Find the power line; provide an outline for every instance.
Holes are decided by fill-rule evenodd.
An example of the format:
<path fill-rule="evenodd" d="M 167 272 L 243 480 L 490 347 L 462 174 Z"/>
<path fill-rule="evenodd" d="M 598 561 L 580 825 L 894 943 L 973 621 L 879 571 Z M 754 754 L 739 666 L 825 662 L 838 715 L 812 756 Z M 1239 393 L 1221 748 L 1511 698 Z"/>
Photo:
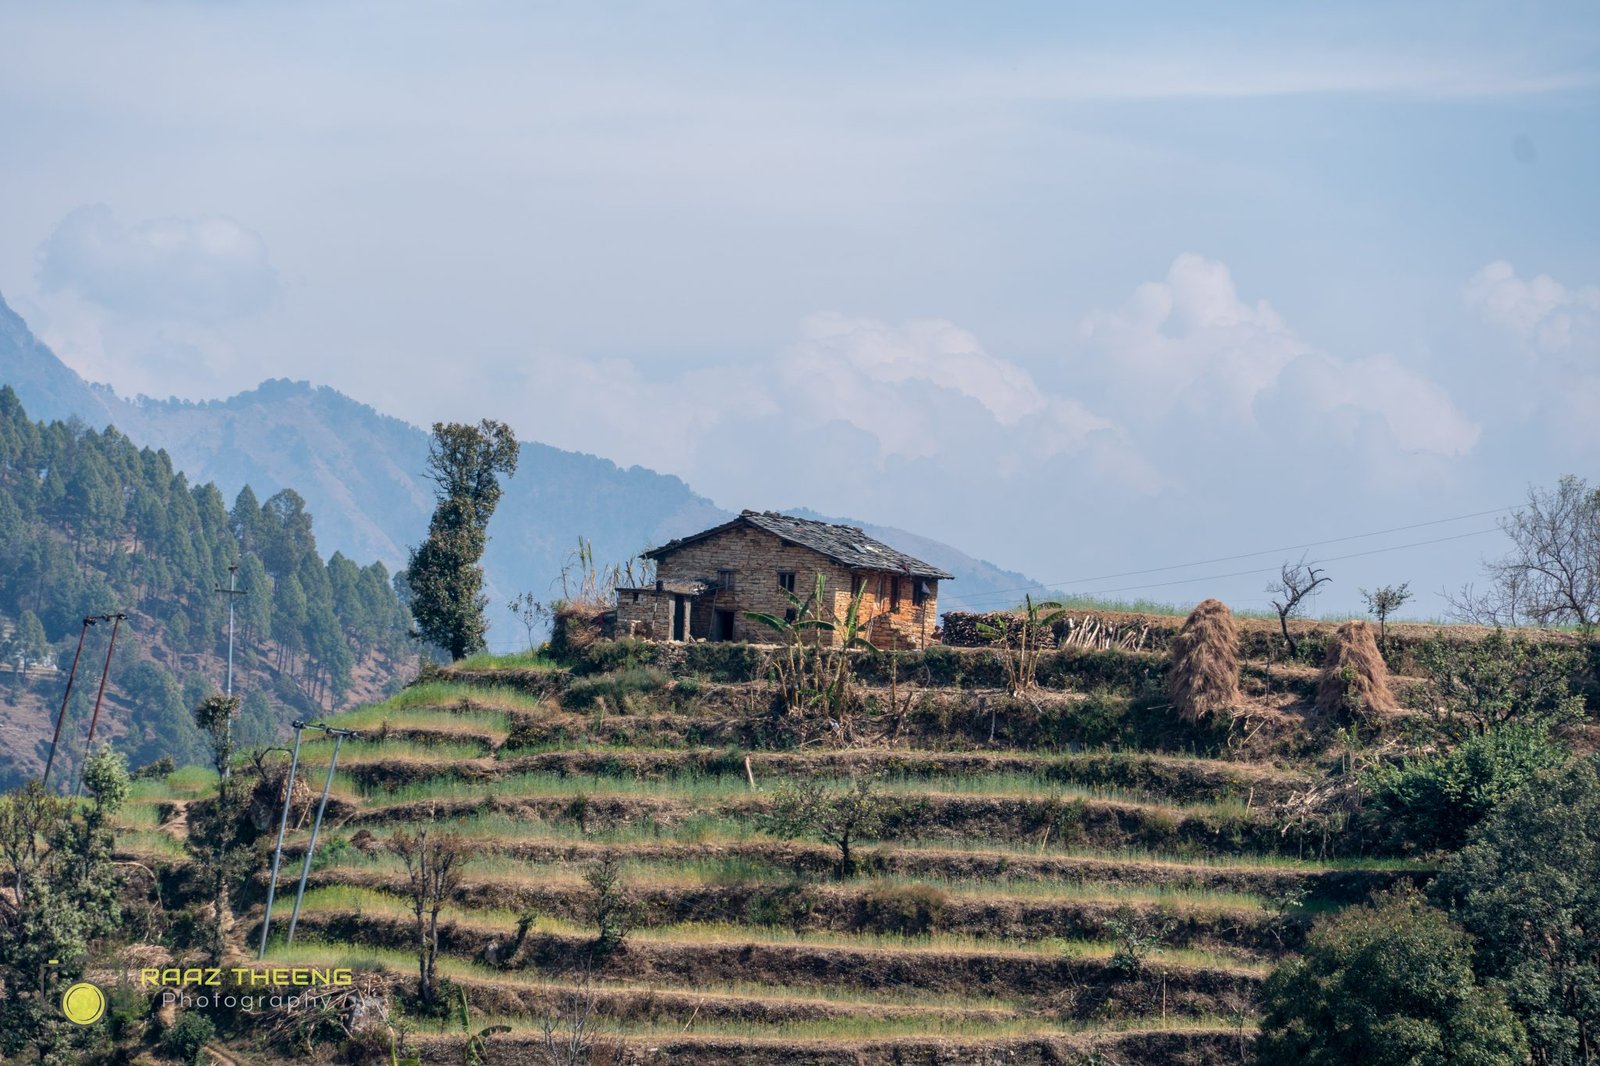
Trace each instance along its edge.
<path fill-rule="evenodd" d="M 1095 596 L 1112 593 L 1167 587 L 1204 581 L 1220 580 L 1234 577 L 1274 573 L 1277 568 L 1267 567 L 1162 582 L 1083 591 L 1086 596 Z M 1315 564 L 1333 562 L 1479 536 L 1500 531 L 1495 528 L 1381 548 L 1338 556 L 1312 560 Z"/>
<path fill-rule="evenodd" d="M 1114 573 L 1092 577 L 1075 578 L 1010 589 L 995 590 L 967 603 L 985 602 L 1012 593 L 1026 593 L 1040 587 L 1051 589 L 1112 579 L 1157 573 L 1292 551 L 1368 538 L 1459 521 L 1516 510 L 1518 506 L 1514 505 L 1446 518 L 1404 525 L 1376 531 L 1320 540 L 1276 548 L 1185 563 Z M 1487 530 L 1468 535 L 1478 535 L 1496 530 Z M 1160 584 L 1134 587 L 1161 587 Z M 1340 558 L 1352 558 L 1357 556 L 1352 555 Z M 1442 538 L 1446 540 L 1459 538 Z"/>

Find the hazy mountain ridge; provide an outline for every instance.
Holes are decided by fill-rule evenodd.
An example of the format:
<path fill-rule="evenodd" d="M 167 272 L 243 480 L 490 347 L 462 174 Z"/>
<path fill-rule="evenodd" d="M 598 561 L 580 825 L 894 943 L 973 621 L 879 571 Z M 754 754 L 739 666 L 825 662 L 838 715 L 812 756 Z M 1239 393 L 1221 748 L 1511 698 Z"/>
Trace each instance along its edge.
<path fill-rule="evenodd" d="M 164 450 L 194 482 L 214 481 L 230 497 L 248 483 L 262 500 L 286 486 L 300 492 L 317 520 L 316 536 L 324 548 L 402 568 L 409 546 L 423 538 L 433 503 L 432 484 L 423 477 L 429 434 L 328 387 L 277 379 L 223 400 L 120 399 L 107 387 L 90 385 L 57 358 L 0 299 L 0 382 L 10 383 L 29 407 L 50 418 L 79 417 L 94 425 L 114 424 L 137 443 Z M 525 441 L 516 475 L 508 484 L 493 523 L 485 563 L 491 594 L 501 600 L 524 590 L 548 601 L 558 590 L 560 571 L 581 535 L 591 540 L 597 562 L 621 561 L 655 545 L 732 517 L 678 478 L 637 466 L 624 469 L 601 457 Z M 958 577 L 940 593 L 947 608 L 1034 583 L 925 536 L 854 521 L 878 539 L 943 567 Z M 517 631 L 503 610 L 491 608 L 491 644 L 500 649 L 514 644 Z"/>

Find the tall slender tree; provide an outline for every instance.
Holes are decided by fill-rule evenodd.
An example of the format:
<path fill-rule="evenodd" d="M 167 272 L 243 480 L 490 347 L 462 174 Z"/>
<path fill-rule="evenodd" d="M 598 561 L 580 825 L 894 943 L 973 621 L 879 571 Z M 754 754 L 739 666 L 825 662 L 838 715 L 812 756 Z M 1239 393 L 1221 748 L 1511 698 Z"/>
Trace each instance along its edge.
<path fill-rule="evenodd" d="M 487 623 L 483 612 L 488 598 L 481 592 L 484 578 L 481 560 L 487 541 L 486 528 L 501 495 L 500 475 L 514 476 L 519 448 L 510 426 L 485 419 L 477 425 L 435 423 L 428 461 L 428 475 L 436 484 L 437 504 L 426 541 L 412 550 L 406 576 L 411 595 L 410 606 L 422 637 L 459 659 L 482 650 Z"/>

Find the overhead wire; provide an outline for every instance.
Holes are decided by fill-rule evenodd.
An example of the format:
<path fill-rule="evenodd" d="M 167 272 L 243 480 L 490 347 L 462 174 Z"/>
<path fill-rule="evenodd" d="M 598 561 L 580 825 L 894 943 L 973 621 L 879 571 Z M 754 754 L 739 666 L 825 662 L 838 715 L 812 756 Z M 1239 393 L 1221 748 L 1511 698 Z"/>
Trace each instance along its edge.
<path fill-rule="evenodd" d="M 1009 589 L 992 590 L 974 598 L 962 598 L 965 604 L 978 605 L 1014 594 L 1031 593 L 1040 588 L 1059 589 L 1123 577 L 1140 576 L 1329 545 L 1503 513 L 1516 510 L 1516 506 L 1508 506 L 1445 518 L 1393 527 L 1381 530 L 1313 541 L 1281 547 L 1178 564 L 1049 582 Z M 1169 582 L 1084 591 L 1084 595 L 1097 595 L 1111 592 L 1150 588 L 1266 572 L 1275 568 L 1267 568 L 1220 575 L 1211 575 Z M 1461 535 L 1319 560 L 1323 562 L 1339 560 L 1491 533 L 1498 530 L 1490 529 Z"/>

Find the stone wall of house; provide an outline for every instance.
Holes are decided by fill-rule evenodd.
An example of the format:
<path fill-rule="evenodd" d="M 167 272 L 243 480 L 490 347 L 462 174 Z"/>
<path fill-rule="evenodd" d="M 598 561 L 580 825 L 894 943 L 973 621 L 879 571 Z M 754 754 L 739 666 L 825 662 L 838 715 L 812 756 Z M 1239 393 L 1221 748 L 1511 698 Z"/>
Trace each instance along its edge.
<path fill-rule="evenodd" d="M 727 571 L 731 571 L 732 588 L 721 587 L 699 598 L 692 615 L 691 636 L 708 640 L 713 632 L 718 609 L 733 612 L 733 640 L 771 643 L 778 636 L 769 628 L 745 618 L 745 611 L 783 616 L 792 605 L 779 586 L 779 572 L 794 573 L 794 591 L 803 598 L 813 590 L 818 573 L 825 579 L 825 596 L 837 619 L 844 617 L 852 593 L 852 571 L 809 548 L 787 544 L 771 533 L 748 527 L 737 527 L 680 549 L 658 562 L 657 579 L 673 582 L 703 581 L 720 586 Z M 929 594 L 921 605 L 915 603 L 913 578 L 901 576 L 899 610 L 890 611 L 894 576 L 863 571 L 858 573 L 868 582 L 860 617 L 870 620 L 869 637 L 882 647 L 920 646 L 931 639 L 937 620 L 937 582 L 928 580 Z M 666 630 L 656 626 L 662 640 L 670 636 L 670 596 L 667 597 Z M 619 605 L 618 634 L 627 633 Z"/>
<path fill-rule="evenodd" d="M 866 583 L 858 615 L 863 624 L 867 638 L 880 650 L 922 647 L 932 642 L 937 622 L 937 581 L 874 571 L 857 571 L 854 576 Z M 834 617 L 843 618 L 850 607 L 853 586 L 847 583 L 832 593 Z M 928 593 L 921 604 L 916 603 L 916 584 L 925 580 Z"/>
<path fill-rule="evenodd" d="M 670 639 L 672 634 L 672 613 L 675 601 L 673 594 L 648 590 L 619 591 L 616 612 L 615 635 L 619 637 L 630 636 L 661 640 Z"/>

